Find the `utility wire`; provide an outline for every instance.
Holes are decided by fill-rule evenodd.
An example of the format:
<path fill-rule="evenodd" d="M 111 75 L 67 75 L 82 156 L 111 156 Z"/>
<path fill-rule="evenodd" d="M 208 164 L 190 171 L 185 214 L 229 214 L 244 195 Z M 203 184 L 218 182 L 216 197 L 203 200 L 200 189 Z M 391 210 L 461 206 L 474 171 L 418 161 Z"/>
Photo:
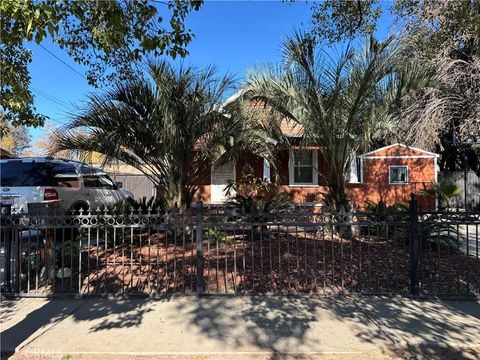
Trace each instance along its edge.
<path fill-rule="evenodd" d="M 61 110 L 65 111 L 65 112 L 69 110 L 65 109 L 70 106 L 70 105 L 63 101 L 43 91 L 33 88 L 31 88 L 33 92 L 34 92 L 38 95 L 45 98 L 50 101 L 56 104 L 61 106 Z M 50 118 L 49 117 L 49 121 L 61 125 L 65 125 L 65 122 L 56 119 Z"/>
<path fill-rule="evenodd" d="M 83 78 L 88 81 L 88 80 L 84 75 L 67 63 L 60 58 L 52 52 L 46 48 L 41 44 L 38 45 L 47 52 L 54 57 L 59 61 L 69 68 L 77 74 Z"/>
<path fill-rule="evenodd" d="M 69 106 L 68 104 L 61 100 L 49 94 L 39 90 L 32 88 L 31 87 L 32 91 L 33 91 L 39 95 L 63 107 L 64 108 Z"/>

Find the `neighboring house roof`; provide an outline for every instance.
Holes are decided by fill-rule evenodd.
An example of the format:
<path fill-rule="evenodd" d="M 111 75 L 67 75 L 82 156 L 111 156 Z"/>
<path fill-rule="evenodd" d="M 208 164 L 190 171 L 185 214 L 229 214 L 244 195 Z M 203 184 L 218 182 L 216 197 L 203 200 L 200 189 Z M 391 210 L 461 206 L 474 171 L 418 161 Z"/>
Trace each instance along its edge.
<path fill-rule="evenodd" d="M 15 156 L 9 151 L 3 148 L 0 148 L 0 158 L 3 159 L 15 158 Z"/>
<path fill-rule="evenodd" d="M 436 158 L 440 156 L 438 154 L 421 149 L 403 144 L 399 143 L 395 143 L 366 153 L 360 156 L 364 158 Z"/>

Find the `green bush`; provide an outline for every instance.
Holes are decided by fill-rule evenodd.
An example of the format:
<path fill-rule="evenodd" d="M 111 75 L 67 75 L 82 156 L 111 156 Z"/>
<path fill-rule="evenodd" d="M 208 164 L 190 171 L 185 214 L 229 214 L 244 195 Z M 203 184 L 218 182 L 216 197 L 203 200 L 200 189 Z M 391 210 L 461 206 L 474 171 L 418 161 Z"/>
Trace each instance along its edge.
<path fill-rule="evenodd" d="M 367 202 L 366 212 L 368 221 L 373 223 L 371 225 L 363 226 L 361 228 L 361 233 L 367 236 L 367 234 L 402 242 L 408 237 L 408 228 L 410 219 L 408 206 L 402 203 L 398 203 L 391 205 L 387 205 L 382 199 L 377 203 Z M 387 224 L 392 221 L 395 224 Z"/>
<path fill-rule="evenodd" d="M 362 226 L 361 231 L 363 235 L 379 236 L 383 238 L 389 239 L 403 243 L 409 243 L 409 234 L 411 221 L 408 206 L 404 204 L 399 203 L 392 205 L 387 205 L 382 201 L 375 203 L 368 203 L 366 210 L 368 221 L 372 221 L 372 225 Z M 423 248 L 444 248 L 448 247 L 452 251 L 458 251 L 461 245 L 459 239 L 460 235 L 455 226 L 448 222 L 438 214 L 425 214 L 419 222 L 419 237 Z"/>
<path fill-rule="evenodd" d="M 462 191 L 461 188 L 449 180 L 442 179 L 438 182 L 434 182 L 430 184 L 431 188 L 430 190 L 427 189 L 419 190 L 418 193 L 420 196 L 433 198 L 438 197 L 441 207 L 446 207 L 447 209 L 450 207 L 450 203 L 453 198 L 460 195 Z"/>
<path fill-rule="evenodd" d="M 226 189 L 228 200 L 226 204 L 237 208 L 246 214 L 266 214 L 274 212 L 281 212 L 294 208 L 294 204 L 291 198 L 291 194 L 286 192 L 273 192 L 269 183 L 258 178 L 252 175 L 247 175 L 238 180 L 229 180 Z M 236 194 L 232 195 L 233 191 Z"/>
<path fill-rule="evenodd" d="M 231 240 L 224 231 L 215 226 L 209 228 L 206 235 L 206 239 L 209 243 L 210 245 L 214 245 L 218 243 L 229 243 Z"/>

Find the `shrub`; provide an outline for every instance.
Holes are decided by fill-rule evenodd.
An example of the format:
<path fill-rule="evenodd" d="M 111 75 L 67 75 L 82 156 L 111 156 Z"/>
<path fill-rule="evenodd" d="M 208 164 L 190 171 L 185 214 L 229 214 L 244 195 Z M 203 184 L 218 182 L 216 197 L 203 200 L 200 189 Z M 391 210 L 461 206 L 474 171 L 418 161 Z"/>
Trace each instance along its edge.
<path fill-rule="evenodd" d="M 382 200 L 377 203 L 367 202 L 366 212 L 367 218 L 371 225 L 361 227 L 361 233 L 365 235 L 366 234 L 377 236 L 402 242 L 408 237 L 408 223 L 410 219 L 408 208 L 405 204 L 399 203 L 388 205 Z M 389 222 L 395 223 L 390 225 Z"/>
<path fill-rule="evenodd" d="M 461 188 L 449 180 L 442 179 L 438 182 L 431 183 L 431 190 L 423 189 L 418 191 L 419 196 L 434 198 L 437 195 L 440 203 L 440 206 L 444 206 L 448 209 L 450 207 L 450 203 L 453 198 L 460 195 L 462 191 Z"/>
<path fill-rule="evenodd" d="M 269 183 L 258 178 L 252 175 L 246 175 L 237 181 L 233 180 L 229 180 L 226 189 L 227 195 L 229 198 L 227 202 L 228 205 L 235 207 L 247 214 L 266 214 L 274 212 L 279 212 L 294 208 L 294 204 L 289 193 L 285 192 L 272 192 L 272 190 Z M 233 191 L 236 194 L 232 195 Z"/>

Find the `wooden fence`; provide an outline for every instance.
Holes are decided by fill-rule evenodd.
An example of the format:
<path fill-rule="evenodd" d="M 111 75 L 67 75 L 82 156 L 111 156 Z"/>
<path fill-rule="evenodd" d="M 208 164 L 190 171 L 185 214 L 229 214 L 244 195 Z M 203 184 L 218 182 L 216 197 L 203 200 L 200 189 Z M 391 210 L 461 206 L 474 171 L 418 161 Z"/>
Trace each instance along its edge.
<path fill-rule="evenodd" d="M 139 174 L 111 174 L 111 176 L 115 182 L 122 182 L 122 187 L 130 191 L 134 194 L 134 199 L 140 199 L 146 196 L 147 200 L 153 196 L 156 196 L 156 190 L 153 182 L 148 179 L 145 175 Z"/>
<path fill-rule="evenodd" d="M 465 185 L 464 180 L 465 179 L 463 171 L 454 171 L 452 172 L 439 172 L 439 180 L 445 179 L 449 180 L 453 182 L 462 189 L 461 195 L 453 199 L 450 205 L 454 207 L 473 209 L 480 208 L 480 178 L 475 172 L 471 171 L 467 172 L 466 181 L 466 195 L 467 206 L 465 206 L 465 194 L 464 189 Z"/>

